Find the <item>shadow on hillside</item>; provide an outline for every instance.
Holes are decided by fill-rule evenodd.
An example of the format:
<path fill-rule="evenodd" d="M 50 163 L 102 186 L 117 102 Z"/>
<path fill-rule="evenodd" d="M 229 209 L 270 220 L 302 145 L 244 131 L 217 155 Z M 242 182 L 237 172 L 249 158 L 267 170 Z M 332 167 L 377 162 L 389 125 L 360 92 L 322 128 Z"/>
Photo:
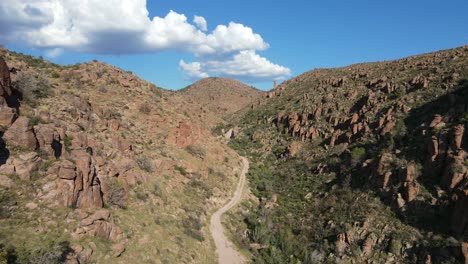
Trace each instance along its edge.
<path fill-rule="evenodd" d="M 429 192 L 432 197 L 438 197 L 438 193 L 442 189 L 441 184 L 443 173 L 449 165 L 446 161 L 445 154 L 440 154 L 435 162 L 429 162 L 428 146 L 431 142 L 432 135 L 428 126 L 436 114 L 443 116 L 445 124 L 444 130 L 447 130 L 447 147 L 452 144 L 452 128 L 458 124 L 464 124 L 466 129 L 464 133 L 462 149 L 468 150 L 468 80 L 460 80 L 448 93 L 437 98 L 430 102 L 411 110 L 407 117 L 403 121 L 407 131 L 403 135 L 380 137 L 377 143 L 359 145 L 367 151 L 367 158 L 377 158 L 383 153 L 394 153 L 399 160 L 413 161 L 422 165 L 417 181 L 421 184 L 421 194 Z M 452 232 L 450 227 L 453 205 L 449 198 L 450 192 L 438 198 L 436 202 L 430 198 L 413 200 L 405 205 L 405 210 L 398 209 L 395 200 L 397 193 L 404 193 L 403 183 L 406 172 L 405 167 L 392 164 L 392 174 L 390 182 L 390 190 L 377 189 L 369 180 L 375 167 L 371 166 L 364 168 L 352 163 L 351 153 L 345 152 L 336 156 L 341 158 L 344 163 L 329 169 L 337 172 L 339 176 L 337 180 L 329 183 L 327 188 L 331 188 L 335 184 L 361 191 L 369 190 L 378 193 L 382 201 L 389 206 L 404 223 L 437 235 L 460 237 Z M 459 247 L 452 245 L 443 245 L 418 251 L 431 251 L 436 257 L 432 261 L 442 261 L 444 256 L 457 256 L 461 258 Z M 324 160 L 320 162 L 329 162 Z"/>
<path fill-rule="evenodd" d="M 468 80 L 462 80 L 454 87 L 453 91 L 417 108 L 411 110 L 410 114 L 404 121 L 407 132 L 405 136 L 394 139 L 395 143 L 395 148 L 401 150 L 401 158 L 411 161 L 415 161 L 422 164 L 422 171 L 417 181 L 436 198 L 438 189 L 443 187 L 441 187 L 442 176 L 447 167 L 451 165 L 447 161 L 447 153 L 440 153 L 435 162 L 429 162 L 428 146 L 431 144 L 431 133 L 428 128 L 429 123 L 431 122 L 436 114 L 443 116 L 447 131 L 447 148 L 453 144 L 452 128 L 458 124 L 464 123 L 466 128 L 468 124 L 467 112 L 468 114 Z M 419 228 L 425 229 L 429 231 L 440 232 L 450 235 L 456 235 L 451 233 L 448 224 L 450 221 L 450 202 L 439 202 L 432 206 L 429 201 L 416 201 L 408 205 L 408 213 L 402 215 L 406 222 Z M 462 149 L 467 150 L 467 130 L 465 130 L 463 139 Z M 448 223 L 443 225 L 439 223 Z"/>

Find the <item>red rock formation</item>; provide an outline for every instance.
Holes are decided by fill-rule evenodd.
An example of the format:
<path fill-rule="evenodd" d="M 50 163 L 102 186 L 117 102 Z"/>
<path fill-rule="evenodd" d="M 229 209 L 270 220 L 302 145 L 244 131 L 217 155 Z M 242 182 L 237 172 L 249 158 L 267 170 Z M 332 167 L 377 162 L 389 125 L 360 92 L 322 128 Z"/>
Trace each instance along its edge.
<path fill-rule="evenodd" d="M 52 156 L 56 155 L 56 152 L 59 151 L 61 139 L 60 134 L 54 126 L 50 124 L 40 124 L 34 127 L 35 136 L 38 142 L 39 148 L 45 153 L 52 157 Z"/>
<path fill-rule="evenodd" d="M 414 165 L 415 164 L 408 164 L 407 168 L 406 169 L 406 175 L 405 180 L 403 186 L 405 189 L 405 197 L 407 202 L 410 202 L 415 199 L 418 194 L 419 194 L 420 188 L 420 184 L 416 181 L 415 176 L 416 178 L 416 169 Z"/>
<path fill-rule="evenodd" d="M 429 86 L 429 81 L 425 78 L 420 75 L 418 75 L 411 80 L 410 84 L 417 87 L 418 88 L 428 88 Z"/>
<path fill-rule="evenodd" d="M 40 158 L 36 152 L 30 152 L 30 153 L 19 155 L 19 159 L 15 159 L 14 158 L 13 163 L 15 170 L 15 174 L 21 179 L 25 181 L 31 180 L 30 179 L 33 172 L 38 171 L 42 163 L 42 159 Z"/>
<path fill-rule="evenodd" d="M 443 173 L 441 181 L 441 185 L 447 190 L 451 191 L 456 188 L 458 184 L 462 182 L 466 178 L 468 178 L 468 172 L 467 168 L 464 164 L 466 157 L 466 152 L 460 150 L 456 155 L 452 154 L 447 157 L 446 161 L 447 165 Z"/>
<path fill-rule="evenodd" d="M 456 150 L 460 150 L 461 148 L 464 131 L 464 129 L 465 129 L 463 124 L 460 124 L 456 126 L 453 131 L 453 138 L 454 136 L 453 143 L 453 148 Z"/>
<path fill-rule="evenodd" d="M 30 150 L 35 150 L 37 146 L 37 141 L 33 131 L 33 129 L 29 122 L 28 118 L 22 116 L 19 117 L 5 133 L 3 137 L 7 142 L 8 146 L 9 145 L 15 146 Z"/>
<path fill-rule="evenodd" d="M 297 142 L 293 142 L 288 146 L 287 151 L 288 155 L 292 157 L 295 157 L 297 154 L 300 148 L 300 144 Z"/>
<path fill-rule="evenodd" d="M 435 161 L 439 153 L 439 145 L 437 136 L 433 136 L 432 135 L 430 144 L 428 146 L 428 153 L 431 161 Z"/>
<path fill-rule="evenodd" d="M 375 236 L 373 234 L 369 234 L 371 235 L 368 235 L 363 244 L 362 252 L 367 256 L 371 254 L 372 252 L 372 248 L 375 243 Z"/>
<path fill-rule="evenodd" d="M 9 97 L 12 93 L 11 88 L 10 89 L 11 85 L 10 71 L 5 61 L 0 56 L 0 96 L 4 96 L 4 94 L 8 95 Z"/>
<path fill-rule="evenodd" d="M 82 150 L 78 150 L 73 152 L 76 162 L 76 177 L 74 181 L 73 202 L 79 208 L 90 208 L 94 207 L 101 208 L 103 204 L 100 188 L 100 183 L 95 171 L 94 165 L 91 158 L 89 154 Z"/>
<path fill-rule="evenodd" d="M 346 235 L 345 233 L 341 233 L 337 236 L 336 247 L 336 251 L 339 257 L 343 255 L 345 251 L 347 246 L 346 241 Z"/>
<path fill-rule="evenodd" d="M 338 130 L 334 131 L 330 140 L 330 147 L 333 147 L 334 146 L 336 141 L 341 133 L 341 130 L 340 129 L 336 129 Z"/>
<path fill-rule="evenodd" d="M 439 123 L 444 122 L 441 120 L 443 120 L 442 116 L 438 114 L 436 114 L 433 119 L 429 125 L 430 128 L 436 127 Z"/>
<path fill-rule="evenodd" d="M 290 129 L 294 127 L 294 126 L 297 122 L 299 118 L 298 114 L 296 113 L 292 113 L 288 115 L 288 126 Z"/>

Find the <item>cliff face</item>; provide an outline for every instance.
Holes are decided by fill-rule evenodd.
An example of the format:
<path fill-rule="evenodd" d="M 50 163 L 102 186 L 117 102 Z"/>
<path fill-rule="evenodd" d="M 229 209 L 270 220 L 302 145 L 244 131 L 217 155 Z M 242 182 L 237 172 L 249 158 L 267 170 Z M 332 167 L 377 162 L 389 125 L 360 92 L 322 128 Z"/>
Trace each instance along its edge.
<path fill-rule="evenodd" d="M 292 257 L 305 261 L 337 261 L 337 258 L 359 261 L 384 258 L 390 261 L 405 262 L 433 261 L 437 263 L 443 260 L 463 261 L 465 252 L 461 250 L 468 239 L 467 205 L 468 175 L 466 128 L 468 122 L 468 46 L 457 48 L 393 61 L 354 65 L 335 69 L 317 69 L 285 82 L 267 94 L 260 106 L 250 111 L 241 118 L 244 124 L 236 140 L 231 142 L 233 147 L 249 153 L 257 160 L 258 168 L 253 170 L 251 177 L 258 196 L 263 200 L 275 195 L 278 205 L 273 209 L 260 205 L 249 219 L 250 242 L 263 247 L 252 250 L 257 258 L 267 261 L 273 256 Z M 255 232 L 265 229 L 275 230 L 271 235 L 257 236 Z"/>
<path fill-rule="evenodd" d="M 97 262 L 109 262 L 118 257 L 122 262 L 159 258 L 168 262 L 214 262 L 216 257 L 205 227 L 206 215 L 234 186 L 236 169 L 241 166 L 238 156 L 220 140 L 211 135 L 210 128 L 222 120 L 210 112 L 201 112 L 199 104 L 189 103 L 179 94 L 158 88 L 129 72 L 98 62 L 69 66 L 55 65 L 37 58 L 2 50 L 0 60 L 0 125 L 1 129 L 0 172 L 0 257 L 22 263 L 44 260 L 49 263 L 66 260 L 72 263 Z"/>

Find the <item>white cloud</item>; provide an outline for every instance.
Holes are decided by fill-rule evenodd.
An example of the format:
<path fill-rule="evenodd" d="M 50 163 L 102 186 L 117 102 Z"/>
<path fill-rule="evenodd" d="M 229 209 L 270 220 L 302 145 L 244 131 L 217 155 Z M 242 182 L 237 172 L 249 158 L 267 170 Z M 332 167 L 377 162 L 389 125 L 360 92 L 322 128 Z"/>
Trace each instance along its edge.
<path fill-rule="evenodd" d="M 225 60 L 210 60 L 199 62 L 186 63 L 183 61 L 180 62 L 180 67 L 187 75 L 193 79 L 205 78 L 209 75 L 224 76 L 236 78 L 246 81 L 264 81 L 281 80 L 291 75 L 290 69 L 273 63 L 250 50 L 251 51 L 242 51 Z"/>
<path fill-rule="evenodd" d="M 209 77 L 208 73 L 203 72 L 201 68 L 201 63 L 197 62 L 187 63 L 186 64 L 184 60 L 181 60 L 179 63 L 180 69 L 184 71 L 190 79 L 198 79 L 205 78 Z"/>
<path fill-rule="evenodd" d="M 59 56 L 64 53 L 63 49 L 59 48 L 53 48 L 55 49 L 50 49 L 45 51 L 45 56 L 49 58 L 55 58 Z"/>
<path fill-rule="evenodd" d="M 251 74 L 268 75 L 267 73 L 286 72 L 255 53 L 270 47 L 260 35 L 256 33 L 249 27 L 239 23 L 231 22 L 227 25 L 219 25 L 211 32 L 207 32 L 207 21 L 202 16 L 194 16 L 193 24 L 188 21 L 186 16 L 171 10 L 165 17 L 157 17 L 150 18 L 146 5 L 146 0 L 37 0 L 0 0 L 0 42 L 9 43 L 19 43 L 35 48 L 44 49 L 49 56 L 58 56 L 60 52 L 66 50 L 102 54 L 124 54 L 175 50 L 191 53 L 200 60 L 199 69 L 208 68 L 216 62 L 229 69 L 226 73 L 234 72 L 234 66 L 228 67 L 241 60 L 248 65 L 253 65 L 266 68 L 254 70 L 247 67 L 240 67 L 247 72 L 237 69 L 235 73 L 240 76 Z M 187 72 L 191 72 L 193 76 L 203 76 L 206 71 L 196 72 L 196 68 L 187 68 L 191 63 L 180 64 L 181 69 Z"/>
<path fill-rule="evenodd" d="M 201 16 L 194 16 L 194 20 L 193 21 L 197 26 L 199 28 L 203 31 L 207 31 L 207 22 L 205 18 Z"/>

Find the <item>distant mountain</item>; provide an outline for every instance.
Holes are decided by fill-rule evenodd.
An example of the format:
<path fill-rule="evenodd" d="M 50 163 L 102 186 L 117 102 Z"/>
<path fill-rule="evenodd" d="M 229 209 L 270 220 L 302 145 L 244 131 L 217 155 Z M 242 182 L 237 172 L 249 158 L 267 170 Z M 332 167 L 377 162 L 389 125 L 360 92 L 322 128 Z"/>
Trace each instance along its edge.
<path fill-rule="evenodd" d="M 258 90 L 239 81 L 227 78 L 212 77 L 203 79 L 179 91 L 186 97 L 189 102 L 195 102 L 199 104 L 222 117 L 226 116 L 247 107 L 261 98 L 264 92 Z"/>

